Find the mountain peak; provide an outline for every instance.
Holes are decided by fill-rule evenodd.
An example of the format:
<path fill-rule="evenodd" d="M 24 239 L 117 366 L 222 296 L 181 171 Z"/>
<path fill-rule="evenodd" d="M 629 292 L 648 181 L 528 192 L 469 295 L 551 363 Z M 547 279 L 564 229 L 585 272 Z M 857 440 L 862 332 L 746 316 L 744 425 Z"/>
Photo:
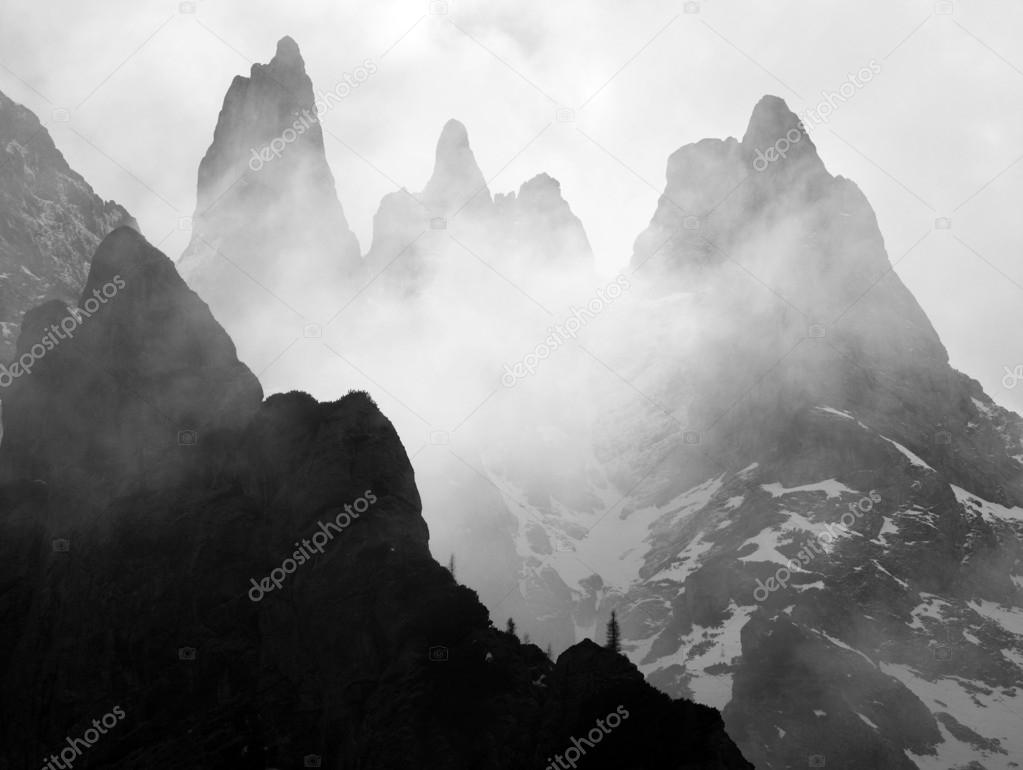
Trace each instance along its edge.
<path fill-rule="evenodd" d="M 437 155 L 438 159 L 444 154 L 460 151 L 462 149 L 469 149 L 468 134 L 465 125 L 456 119 L 452 118 L 445 123 L 438 141 L 437 150 Z"/>
<path fill-rule="evenodd" d="M 288 61 L 291 62 L 295 61 L 302 62 L 302 59 L 298 44 L 292 37 L 286 35 L 278 41 L 274 60 Z"/>
<path fill-rule="evenodd" d="M 491 200 L 487 185 L 469 144 L 467 129 L 459 120 L 451 119 L 445 123 L 437 143 L 433 173 L 422 194 L 422 199 L 427 208 L 439 213 L 453 213 L 470 204 L 472 208 L 489 207 Z"/>
<path fill-rule="evenodd" d="M 817 157 L 816 149 L 800 117 L 790 109 L 784 99 L 773 95 L 765 95 L 758 101 L 753 110 L 741 143 L 746 153 L 767 153 L 773 146 L 778 153 L 782 151 L 778 144 L 786 145 L 785 156 L 793 154 L 799 157 Z"/>
<path fill-rule="evenodd" d="M 243 356 L 257 367 L 269 362 L 270 353 L 295 317 L 289 305 L 303 304 L 309 314 L 336 312 L 337 293 L 357 281 L 361 263 L 358 244 L 337 197 L 333 174 L 327 163 L 314 89 L 294 39 L 283 37 L 270 63 L 253 65 L 251 78 L 236 77 L 226 93 L 211 144 L 199 166 L 196 204 L 191 240 L 178 265 L 183 275 L 213 308 L 215 315 L 238 337 Z M 268 286 L 279 300 L 281 318 L 272 318 L 266 309 Z M 237 289 L 238 274 L 248 277 L 249 290 Z"/>

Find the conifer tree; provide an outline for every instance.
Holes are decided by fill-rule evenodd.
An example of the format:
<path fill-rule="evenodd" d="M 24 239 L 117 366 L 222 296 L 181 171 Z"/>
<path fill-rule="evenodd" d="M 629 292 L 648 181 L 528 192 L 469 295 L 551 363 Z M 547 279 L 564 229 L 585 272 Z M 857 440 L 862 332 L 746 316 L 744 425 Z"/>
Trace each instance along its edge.
<path fill-rule="evenodd" d="M 618 653 L 621 653 L 620 631 L 616 616 L 616 612 L 612 610 L 610 619 L 607 625 L 606 640 L 605 647 Z"/>

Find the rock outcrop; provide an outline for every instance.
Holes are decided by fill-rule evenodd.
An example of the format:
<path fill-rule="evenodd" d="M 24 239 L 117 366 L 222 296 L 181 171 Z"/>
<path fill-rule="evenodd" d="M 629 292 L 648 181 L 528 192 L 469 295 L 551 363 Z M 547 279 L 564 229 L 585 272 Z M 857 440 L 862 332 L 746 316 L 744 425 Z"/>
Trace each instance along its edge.
<path fill-rule="evenodd" d="M 23 313 L 46 300 L 73 301 L 81 293 L 89 268 L 89 261 L 103 237 L 117 227 L 125 225 L 137 227 L 132 217 L 117 203 L 102 200 L 82 177 L 70 168 L 46 129 L 32 112 L 0 93 L 0 363 L 12 357 Z"/>

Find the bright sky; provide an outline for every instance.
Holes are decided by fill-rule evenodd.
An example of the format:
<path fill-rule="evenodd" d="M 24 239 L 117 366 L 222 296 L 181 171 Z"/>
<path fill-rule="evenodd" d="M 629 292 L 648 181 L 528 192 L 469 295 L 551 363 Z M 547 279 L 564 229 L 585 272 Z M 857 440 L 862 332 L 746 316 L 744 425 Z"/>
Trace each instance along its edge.
<path fill-rule="evenodd" d="M 861 68 L 875 62 L 880 72 L 835 108 L 828 122 L 808 127 L 829 170 L 857 181 L 874 207 L 893 263 L 941 333 L 954 365 L 980 380 L 995 400 L 1023 412 L 1023 216 L 1023 5 L 1015 1 L 906 0 L 674 1 L 536 0 L 473 2 L 291 0 L 273 3 L 260 0 L 108 0 L 102 4 L 63 0 L 4 0 L 4 23 L 0 29 L 0 89 L 39 114 L 68 160 L 106 198 L 114 198 L 137 216 L 147 237 L 176 259 L 189 237 L 178 221 L 194 208 L 197 164 L 209 144 L 224 93 L 233 77 L 272 57 L 277 39 L 288 33 L 298 41 L 317 90 L 331 90 L 368 58 L 378 70 L 324 117 L 328 156 L 349 222 L 366 250 L 379 198 L 399 186 L 421 190 L 430 172 L 434 145 L 443 123 L 452 116 L 465 122 L 476 155 L 493 191 L 510 191 L 541 170 L 553 175 L 589 232 L 602 270 L 612 272 L 628 261 L 632 242 L 654 211 L 669 153 L 703 137 L 742 136 L 752 106 L 765 92 L 782 96 L 797 113 L 815 106 Z M 950 219 L 950 228 L 935 229 L 938 218 Z M 1020 365 L 1021 380 L 1004 376 Z"/>

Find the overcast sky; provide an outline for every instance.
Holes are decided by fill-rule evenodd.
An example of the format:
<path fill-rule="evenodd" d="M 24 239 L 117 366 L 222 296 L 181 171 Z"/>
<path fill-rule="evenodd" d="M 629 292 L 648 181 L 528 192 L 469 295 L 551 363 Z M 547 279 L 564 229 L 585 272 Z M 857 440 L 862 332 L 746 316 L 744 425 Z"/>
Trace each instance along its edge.
<path fill-rule="evenodd" d="M 378 71 L 323 117 L 329 159 L 345 212 L 365 251 L 379 199 L 400 185 L 418 192 L 429 176 L 436 137 L 448 117 L 461 119 L 493 192 L 509 191 L 543 170 L 560 180 L 566 197 L 589 231 L 601 270 L 610 274 L 628 262 L 633 239 L 647 224 L 663 186 L 666 159 L 678 146 L 707 137 L 741 136 L 755 101 L 766 92 L 782 96 L 796 113 L 813 108 L 857 71 L 875 62 L 880 72 L 836 107 L 827 122 L 807 126 L 829 171 L 856 180 L 875 208 L 891 259 L 936 326 L 956 367 L 977 378 L 997 401 L 1023 412 L 1023 385 L 1004 375 L 1023 363 L 1023 216 L 1023 5 L 1016 0 L 978 2 L 803 0 L 799 2 L 539 0 L 509 2 L 325 1 L 197 0 L 193 3 L 109 0 L 101 5 L 69 0 L 4 0 L 0 39 L 0 89 L 38 114 L 69 161 L 103 197 L 115 199 L 137 216 L 147 237 L 176 259 L 188 240 L 178 221 L 194 208 L 197 164 L 209 144 L 223 97 L 232 77 L 273 56 L 276 40 L 287 33 L 298 41 L 316 89 L 331 90 L 368 58 Z M 950 228 L 935 229 L 938 218 L 950 219 Z"/>

